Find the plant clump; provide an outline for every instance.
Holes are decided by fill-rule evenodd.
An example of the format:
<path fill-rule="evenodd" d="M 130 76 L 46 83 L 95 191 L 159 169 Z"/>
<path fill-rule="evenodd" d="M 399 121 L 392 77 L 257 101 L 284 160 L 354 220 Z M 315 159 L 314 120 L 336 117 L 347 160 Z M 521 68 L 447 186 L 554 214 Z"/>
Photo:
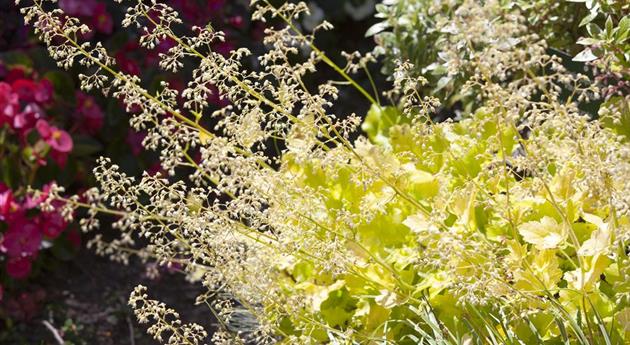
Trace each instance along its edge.
<path fill-rule="evenodd" d="M 373 60 L 373 55 L 347 54 L 348 62 L 340 67 L 313 44 L 317 31 L 331 29 L 324 21 L 309 34 L 300 33 L 293 21 L 309 13 L 305 3 L 274 5 L 266 0 L 252 1 L 254 19 L 278 22 L 265 29 L 266 52 L 256 58 L 260 69 L 248 70 L 242 62 L 251 52 L 241 47 L 224 56 L 211 48 L 225 37 L 210 26 L 194 27 L 189 35 L 178 34 L 179 16 L 172 8 L 156 1 L 129 1 L 123 25 L 138 28 L 139 44 L 151 50 L 167 38 L 177 43 L 159 56 L 161 68 L 178 72 L 186 62 L 194 64 L 192 76 L 181 93 L 164 81 L 155 93 L 144 88 L 139 77 L 120 71 L 102 44 L 83 43 L 77 38 L 90 30 L 58 9 L 48 9 L 52 1 L 36 0 L 23 11 L 60 66 L 84 65 L 91 72 L 81 76 L 83 89 L 97 89 L 126 101 L 134 129 L 147 131 L 143 146 L 159 153 L 164 174 L 127 176 L 109 158 L 102 158 L 93 173 L 100 185 L 84 197 L 61 198 L 62 187 L 52 187 L 47 201 L 63 199 L 69 218 L 75 208 L 88 208 L 88 216 L 80 221 L 86 231 L 99 226 L 98 212 L 114 215 L 121 237 L 108 241 L 96 236 L 95 250 L 124 262 L 133 254 L 183 265 L 190 279 L 201 282 L 209 291 L 197 300 L 207 305 L 220 324 L 212 339 L 216 344 L 261 343 L 315 344 L 322 343 L 460 344 L 465 343 L 626 343 L 630 336 L 628 241 L 630 234 L 630 145 L 618 131 L 584 114 L 582 106 L 602 98 L 600 87 L 589 76 L 568 70 L 559 56 L 546 53 L 547 41 L 520 22 L 523 15 L 516 9 L 508 14 L 515 22 L 482 21 L 494 15 L 485 5 L 466 0 L 455 12 L 469 14 L 448 23 L 463 39 L 474 34 L 482 52 L 470 53 L 470 62 L 448 66 L 453 71 L 465 70 L 462 88 L 474 99 L 458 121 L 433 122 L 441 101 L 421 91 L 435 84 L 415 73 L 413 63 L 400 61 L 392 74 L 394 88 L 386 93 L 393 106 L 385 106 L 350 77 Z M 201 344 L 206 334 L 196 325 L 182 323 L 175 312 L 150 298 L 140 286 L 130 298 L 140 320 L 156 322 L 148 331 L 170 344 Z M 334 79 L 314 86 L 305 84 L 306 77 L 329 67 L 373 104 L 362 126 L 368 136 L 353 137 L 362 121 L 358 116 L 334 113 L 340 83 Z M 208 109 L 209 83 L 231 102 L 216 112 Z M 270 155 L 269 147 L 279 141 L 285 147 Z M 466 25 L 471 32 L 457 31 Z"/>

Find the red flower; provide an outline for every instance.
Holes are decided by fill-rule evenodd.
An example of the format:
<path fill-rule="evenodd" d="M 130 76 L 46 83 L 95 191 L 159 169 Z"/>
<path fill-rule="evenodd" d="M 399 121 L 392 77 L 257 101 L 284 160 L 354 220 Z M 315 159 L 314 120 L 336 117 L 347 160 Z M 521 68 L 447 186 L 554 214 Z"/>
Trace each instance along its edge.
<path fill-rule="evenodd" d="M 27 277 L 30 273 L 32 266 L 31 257 L 17 257 L 15 258 L 10 258 L 7 262 L 6 270 L 9 276 L 15 279 L 23 279 Z"/>
<path fill-rule="evenodd" d="M 11 319 L 23 321 L 28 321 L 35 317 L 40 310 L 43 302 L 47 296 L 43 289 L 38 289 L 33 292 L 22 292 L 17 296 L 7 299 L 4 308 L 7 314 Z"/>
<path fill-rule="evenodd" d="M 27 78 L 25 67 L 19 66 L 10 69 L 4 78 L 4 81 L 8 83 L 12 83 L 17 80 L 19 79 L 23 79 Z"/>
<path fill-rule="evenodd" d="M 53 86 L 51 82 L 46 79 L 44 79 L 38 83 L 32 80 L 26 79 L 18 79 L 12 82 L 12 86 L 13 90 L 18 94 L 20 99 L 24 102 L 37 102 L 41 104 L 48 102 L 52 99 L 53 91 Z"/>
<path fill-rule="evenodd" d="M 81 246 L 81 236 L 78 230 L 72 230 L 67 232 L 66 231 L 66 235 L 68 240 L 73 247 L 78 248 Z"/>
<path fill-rule="evenodd" d="M 104 115 L 102 110 L 96 102 L 94 98 L 80 91 L 76 91 L 77 107 L 77 114 L 79 117 L 79 122 L 84 130 L 89 134 L 94 134 L 102 128 L 104 121 Z"/>
<path fill-rule="evenodd" d="M 12 258 L 24 256 L 34 256 L 39 250 L 42 238 L 42 235 L 36 224 L 25 219 L 18 219 L 8 225 L 9 227 L 2 240 L 2 245 L 1 249 L 6 252 L 8 256 Z"/>
<path fill-rule="evenodd" d="M 73 147 L 73 143 L 72 139 L 69 134 L 65 131 L 58 128 L 50 125 L 47 121 L 41 119 L 36 122 L 36 128 L 43 140 L 49 145 L 56 151 L 63 153 L 67 153 L 71 151 Z"/>
<path fill-rule="evenodd" d="M 18 79 L 13 82 L 12 85 L 13 90 L 19 95 L 20 100 L 27 102 L 32 102 L 35 100 L 34 96 L 34 92 L 36 85 L 34 81 L 26 79 Z"/>

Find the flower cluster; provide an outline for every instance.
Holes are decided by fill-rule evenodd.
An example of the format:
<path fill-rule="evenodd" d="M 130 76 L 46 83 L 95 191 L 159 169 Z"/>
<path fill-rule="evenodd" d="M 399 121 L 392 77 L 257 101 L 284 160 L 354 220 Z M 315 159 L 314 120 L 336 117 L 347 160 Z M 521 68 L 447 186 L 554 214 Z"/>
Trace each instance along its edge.
<path fill-rule="evenodd" d="M 73 141 L 69 133 L 52 124 L 53 119 L 45 111 L 54 103 L 54 85 L 46 78 L 35 78 L 20 67 L 15 67 L 8 70 L 0 84 L 0 129 L 2 140 L 2 168 L 4 172 L 0 188 L 0 223 L 3 229 L 0 244 L 3 261 L 4 271 L 9 278 L 21 280 L 29 276 L 33 265 L 45 243 L 49 243 L 61 235 L 66 229 L 68 224 L 57 210 L 43 212 L 39 211 L 39 207 L 46 195 L 36 197 L 27 192 L 27 187 L 35 184 L 38 170 L 50 164 L 55 164 L 62 168 L 66 163 L 68 156 L 73 148 Z"/>

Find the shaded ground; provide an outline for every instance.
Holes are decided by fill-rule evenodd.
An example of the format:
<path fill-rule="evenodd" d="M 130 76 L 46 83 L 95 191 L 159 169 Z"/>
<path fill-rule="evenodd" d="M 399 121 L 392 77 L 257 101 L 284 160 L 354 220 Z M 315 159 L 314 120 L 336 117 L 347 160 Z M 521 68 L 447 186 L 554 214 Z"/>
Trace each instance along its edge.
<path fill-rule="evenodd" d="M 133 345 L 146 345 L 158 343 L 145 333 L 146 327 L 137 322 L 127 302 L 128 295 L 137 284 L 142 284 L 148 287 L 150 296 L 164 302 L 178 311 L 185 322 L 197 322 L 210 332 L 212 327 L 211 314 L 205 306 L 194 306 L 194 299 L 201 290 L 200 285 L 187 282 L 182 274 L 164 272 L 156 279 L 149 279 L 146 274 L 147 267 L 136 260 L 126 267 L 97 256 L 86 250 L 82 250 L 75 258 L 53 272 L 41 275 L 32 285 L 33 289 L 31 295 L 37 295 L 37 290 L 45 292 L 45 302 L 40 302 L 36 315 L 30 321 L 18 323 L 12 326 L 0 324 L 0 344 L 26 344 L 57 345 L 61 343 L 54 336 L 55 330 L 66 344 Z"/>

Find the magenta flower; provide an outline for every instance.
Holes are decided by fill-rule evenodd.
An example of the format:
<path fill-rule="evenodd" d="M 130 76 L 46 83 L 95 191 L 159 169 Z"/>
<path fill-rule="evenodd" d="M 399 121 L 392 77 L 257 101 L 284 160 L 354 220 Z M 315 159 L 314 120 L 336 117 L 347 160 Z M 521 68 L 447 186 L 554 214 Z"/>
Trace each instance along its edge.
<path fill-rule="evenodd" d="M 59 0 L 59 8 L 63 10 L 67 14 L 71 16 L 92 16 L 95 14 L 98 3 L 94 0 Z"/>
<path fill-rule="evenodd" d="M 224 96 L 222 95 L 216 86 L 209 84 L 208 83 L 207 87 L 209 91 L 208 94 L 207 99 L 210 104 L 213 104 L 220 108 L 222 108 L 230 104 L 229 100 Z"/>
<path fill-rule="evenodd" d="M 19 79 L 26 79 L 27 77 L 25 69 L 25 67 L 21 66 L 15 66 L 17 67 L 12 67 L 8 72 L 4 78 L 5 82 L 10 84 Z"/>
<path fill-rule="evenodd" d="M 10 258 L 7 262 L 6 269 L 9 276 L 15 279 L 23 279 L 27 277 L 30 273 L 32 266 L 31 258 L 27 257 L 18 257 L 14 258 Z"/>
<path fill-rule="evenodd" d="M 129 146 L 133 155 L 137 156 L 141 153 L 143 149 L 142 142 L 146 136 L 146 133 L 141 132 L 137 132 L 133 129 L 129 129 L 128 132 L 126 139 L 126 142 Z"/>
<path fill-rule="evenodd" d="M 0 193 L 0 220 L 5 220 L 14 207 L 13 195 L 12 190 L 8 189 Z"/>
<path fill-rule="evenodd" d="M 42 109 L 35 103 L 29 103 L 24 107 L 23 111 L 19 113 L 14 116 L 12 124 L 12 128 L 18 131 L 21 135 L 25 136 L 34 126 L 37 120 L 44 118 L 45 115 Z"/>
<path fill-rule="evenodd" d="M 35 92 L 35 101 L 41 104 L 46 103 L 52 100 L 54 93 L 54 87 L 51 81 L 47 79 L 41 79 L 37 85 Z"/>
<path fill-rule="evenodd" d="M 23 219 L 25 211 L 21 206 L 15 199 L 11 190 L 7 189 L 0 192 L 0 220 L 9 223 L 18 220 Z"/>
<path fill-rule="evenodd" d="M 12 87 L 8 84 L 4 82 L 0 82 L 0 125 L 6 123 L 10 123 L 12 126 L 12 119 L 19 110 L 20 105 L 19 102 L 19 95 L 13 91 Z"/>
<path fill-rule="evenodd" d="M 92 26 L 99 32 L 106 34 L 111 34 L 113 30 L 113 20 L 110 14 L 106 11 L 106 7 L 104 3 L 98 3 L 95 8 L 94 13 L 92 17 Z"/>
<path fill-rule="evenodd" d="M 104 123 L 104 115 L 102 110 L 93 97 L 86 94 L 80 91 L 76 91 L 77 107 L 77 113 L 82 129 L 89 134 L 95 134 L 101 129 Z"/>
<path fill-rule="evenodd" d="M 68 158 L 68 153 L 52 150 L 49 154 L 49 156 L 59 167 L 64 168 L 67 162 Z"/>
<path fill-rule="evenodd" d="M 60 213 L 56 212 L 45 212 L 41 213 L 37 219 L 37 223 L 38 223 L 43 233 L 43 235 L 51 239 L 57 238 L 65 229 L 67 225 L 65 220 Z"/>
<path fill-rule="evenodd" d="M 36 122 L 36 128 L 42 139 L 54 150 L 63 153 L 67 153 L 71 151 L 73 147 L 73 143 L 72 139 L 69 134 L 65 131 L 58 128 L 50 125 L 46 120 L 41 119 Z"/>
<path fill-rule="evenodd" d="M 23 207 L 27 209 L 32 209 L 37 207 L 48 198 L 51 188 L 52 182 L 50 182 L 46 184 L 41 188 L 41 192 L 36 198 L 35 195 L 30 193 L 26 195 L 25 202 L 24 200 Z"/>
<path fill-rule="evenodd" d="M 42 238 L 42 235 L 36 224 L 25 219 L 18 219 L 9 224 L 9 228 L 3 236 L 1 248 L 10 258 L 35 255 L 39 250 Z"/>
<path fill-rule="evenodd" d="M 215 43 L 213 47 L 214 51 L 215 51 L 220 54 L 227 57 L 234 49 L 235 51 L 235 45 L 229 41 L 227 39 L 226 41 L 222 41 Z"/>
<path fill-rule="evenodd" d="M 234 27 L 238 29 L 243 29 L 245 24 L 243 17 L 239 15 L 235 15 L 237 16 L 234 16 L 227 18 L 226 22 Z"/>
<path fill-rule="evenodd" d="M 122 72 L 132 75 L 140 75 L 141 71 L 138 65 L 133 59 L 129 58 L 121 51 L 116 54 L 115 57 L 117 64 Z"/>

